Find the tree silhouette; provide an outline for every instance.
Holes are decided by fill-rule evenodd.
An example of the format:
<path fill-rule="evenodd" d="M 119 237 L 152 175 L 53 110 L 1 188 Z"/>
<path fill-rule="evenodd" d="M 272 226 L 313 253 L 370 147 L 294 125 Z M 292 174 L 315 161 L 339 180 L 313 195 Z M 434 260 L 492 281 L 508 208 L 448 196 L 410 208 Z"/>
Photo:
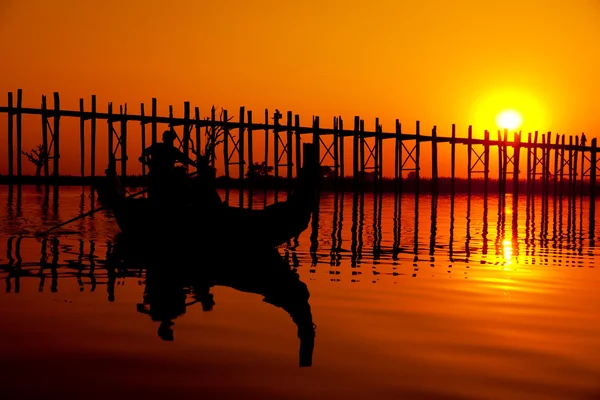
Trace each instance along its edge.
<path fill-rule="evenodd" d="M 224 141 L 224 136 L 226 133 L 223 126 L 216 125 L 208 126 L 206 127 L 205 136 L 205 149 L 204 154 L 208 159 L 209 164 L 214 166 L 214 164 L 216 157 L 216 147 Z M 232 121 L 233 117 L 228 117 L 226 122 L 224 119 L 224 111 L 222 107 L 221 109 L 218 121 L 219 124 Z M 213 106 L 211 110 L 211 114 L 215 112 L 215 107 Z M 211 118 L 206 118 L 205 121 L 211 121 Z"/>
<path fill-rule="evenodd" d="M 36 166 L 36 177 L 38 178 L 40 177 L 41 169 L 44 165 L 48 157 L 48 153 L 43 145 L 39 145 L 35 148 L 34 148 L 29 152 L 22 151 L 22 154 L 26 156 L 30 162 Z"/>

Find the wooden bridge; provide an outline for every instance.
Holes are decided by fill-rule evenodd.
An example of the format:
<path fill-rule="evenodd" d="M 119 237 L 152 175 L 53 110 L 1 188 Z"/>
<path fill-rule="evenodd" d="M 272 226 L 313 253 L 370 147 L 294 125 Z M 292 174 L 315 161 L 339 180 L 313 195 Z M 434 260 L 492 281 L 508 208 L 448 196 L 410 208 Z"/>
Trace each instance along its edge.
<path fill-rule="evenodd" d="M 428 135 L 421 132 L 419 120 L 413 132 L 405 132 L 400 121 L 396 120 L 394 132 L 384 132 L 377 117 L 374 131 L 367 131 L 363 120 L 359 116 L 354 117 L 352 129 L 345 129 L 342 117 L 334 117 L 332 129 L 322 127 L 318 116 L 313 117 L 310 126 L 301 126 L 299 116 L 288 111 L 285 117 L 277 110 L 271 115 L 267 109 L 264 113 L 264 122 L 256 122 L 252 111 L 240 107 L 236 122 L 225 109 L 218 117 L 214 106 L 209 117 L 201 118 L 199 109 L 195 106 L 193 114 L 189 102 L 184 102 L 184 115 L 176 118 L 170 105 L 168 116 L 157 116 L 157 99 L 152 99 L 150 115 L 142 102 L 139 114 L 128 114 L 127 105 L 119 106 L 118 113 L 109 102 L 107 112 L 98 112 L 96 96 L 92 94 L 90 106 L 86 111 L 83 98 L 79 102 L 79 110 L 61 110 L 59 93 L 54 93 L 52 108 L 48 104 L 46 96 L 42 96 L 40 108 L 23 108 L 23 96 L 20 88 L 16 94 L 8 92 L 8 106 L 0 106 L 0 113 L 8 114 L 7 141 L 8 182 L 20 183 L 22 176 L 22 115 L 39 115 L 41 119 L 42 146 L 47 155 L 43 167 L 43 175 L 48 182 L 56 181 L 60 174 L 61 118 L 75 118 L 80 120 L 80 175 L 85 176 L 85 147 L 88 142 L 90 147 L 89 176 L 96 177 L 97 125 L 100 120 L 108 126 L 108 159 L 118 163 L 122 177 L 127 175 L 128 153 L 128 123 L 140 123 L 142 147 L 146 147 L 148 141 L 146 127 L 150 125 L 150 143 L 157 142 L 158 124 L 166 124 L 174 129 L 180 129 L 180 149 L 185 153 L 202 154 L 208 147 L 206 143 L 217 143 L 223 153 L 225 177 L 229 179 L 232 168 L 238 168 L 239 179 L 243 182 L 247 167 L 254 164 L 253 136 L 264 134 L 264 160 L 266 167 L 273 167 L 274 177 L 292 179 L 301 165 L 301 135 L 312 135 L 322 165 L 331 167 L 335 182 L 347 176 L 344 162 L 345 138 L 352 137 L 352 181 L 359 187 L 371 176 L 376 183 L 383 181 L 383 140 L 394 140 L 394 179 L 400 192 L 409 172 L 415 188 L 419 191 L 423 162 L 420 148 L 427 143 L 431 148 L 431 188 L 435 193 L 438 189 L 438 144 L 449 144 L 451 153 L 451 193 L 455 192 L 456 170 L 456 145 L 468 147 L 468 189 L 470 193 L 473 175 L 482 176 L 486 195 L 490 180 L 490 150 L 498 153 L 498 191 L 505 194 L 507 180 L 512 181 L 512 192 L 518 195 L 522 150 L 526 155 L 525 175 L 528 191 L 533 190 L 537 182 L 541 182 L 543 192 L 547 194 L 567 191 L 571 194 L 582 193 L 586 181 L 590 196 L 595 197 L 598 165 L 598 149 L 595 137 L 589 144 L 585 136 L 568 136 L 548 133 L 529 133 L 525 141 L 518 132 L 509 139 L 507 130 L 499 131 L 495 139 L 486 130 L 483 139 L 473 138 L 471 125 L 467 137 L 457 137 L 454 124 L 450 137 L 437 136 L 437 126 Z M 269 148 L 273 149 L 272 164 L 269 163 Z M 215 158 L 213 153 L 208 155 L 214 167 Z M 89 135 L 85 130 L 89 120 Z M 142 175 L 147 173 L 144 165 Z"/>

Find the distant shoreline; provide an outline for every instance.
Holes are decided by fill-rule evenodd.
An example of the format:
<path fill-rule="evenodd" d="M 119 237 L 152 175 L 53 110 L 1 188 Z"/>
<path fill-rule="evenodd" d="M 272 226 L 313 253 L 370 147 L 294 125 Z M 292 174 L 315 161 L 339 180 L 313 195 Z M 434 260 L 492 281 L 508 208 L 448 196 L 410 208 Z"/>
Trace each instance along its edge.
<path fill-rule="evenodd" d="M 412 179 L 405 179 L 400 182 L 396 182 L 391 178 L 385 178 L 379 183 L 371 182 L 355 183 L 353 177 L 346 177 L 342 179 L 323 178 L 319 184 L 322 191 L 359 192 L 371 192 L 376 190 L 384 192 L 397 192 L 399 188 L 405 193 L 415 193 L 417 189 L 416 181 Z M 0 185 L 96 186 L 104 180 L 104 176 L 94 177 L 62 176 L 56 179 L 52 177 L 47 178 L 31 176 L 14 177 L 0 176 Z M 235 178 L 228 178 L 223 176 L 216 178 L 216 187 L 220 189 L 269 190 L 286 190 L 294 188 L 295 179 L 269 177 L 260 179 L 245 179 L 241 181 Z M 589 181 L 584 181 L 583 186 L 580 180 L 570 186 L 567 179 L 562 184 L 557 181 L 556 192 L 567 195 L 571 188 L 575 195 L 590 195 Z M 452 194 L 452 178 L 439 177 L 438 182 L 437 194 Z M 133 175 L 125 178 L 123 183 L 128 187 L 145 187 L 145 177 L 138 175 Z M 468 193 L 468 180 L 464 178 L 454 178 L 455 193 L 460 194 Z M 471 193 L 485 193 L 485 181 L 481 178 L 472 178 L 471 183 Z M 433 193 L 432 179 L 428 178 L 420 178 L 419 193 Z M 488 194 L 494 194 L 499 192 L 497 179 L 488 179 Z M 533 191 L 538 194 L 544 194 L 543 181 L 537 180 L 534 185 Z M 519 194 L 525 194 L 527 190 L 527 180 L 519 180 Z M 505 192 L 509 194 L 513 192 L 512 180 L 507 180 Z M 548 194 L 552 195 L 554 191 L 554 182 L 551 177 L 548 186 Z M 596 193 L 600 193 L 597 188 Z"/>

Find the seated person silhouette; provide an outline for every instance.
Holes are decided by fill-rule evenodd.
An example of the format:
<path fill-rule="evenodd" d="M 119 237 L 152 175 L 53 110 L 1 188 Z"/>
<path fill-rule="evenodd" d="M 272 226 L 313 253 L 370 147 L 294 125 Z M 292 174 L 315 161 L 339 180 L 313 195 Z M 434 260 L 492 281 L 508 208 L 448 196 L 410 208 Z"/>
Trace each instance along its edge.
<path fill-rule="evenodd" d="M 173 130 L 166 130 L 162 136 L 162 142 L 156 143 L 144 149 L 139 161 L 149 166 L 149 197 L 158 200 L 159 204 L 168 203 L 174 196 L 174 192 L 182 183 L 186 176 L 185 169 L 175 167 L 176 162 L 186 165 L 198 166 L 195 162 L 173 145 L 177 135 Z"/>

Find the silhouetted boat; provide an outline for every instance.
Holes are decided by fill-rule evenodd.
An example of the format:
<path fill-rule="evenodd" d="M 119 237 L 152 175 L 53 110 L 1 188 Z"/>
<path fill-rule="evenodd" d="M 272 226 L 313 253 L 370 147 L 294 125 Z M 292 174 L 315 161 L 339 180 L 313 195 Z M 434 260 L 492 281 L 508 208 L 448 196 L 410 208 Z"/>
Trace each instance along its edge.
<path fill-rule="evenodd" d="M 315 205 L 318 180 L 318 165 L 312 144 L 304 144 L 304 158 L 302 172 L 296 180 L 296 187 L 286 200 L 268 206 L 263 209 L 248 209 L 228 206 L 220 201 L 209 180 L 199 177 L 187 180 L 189 185 L 186 194 L 175 200 L 176 206 L 164 208 L 157 207 L 150 199 L 128 197 L 118 189 L 118 179 L 107 175 L 106 185 L 102 185 L 97 188 L 101 202 L 112 210 L 117 223 L 124 234 L 141 239 L 192 236 L 202 235 L 204 244 L 241 241 L 258 243 L 275 246 L 283 244 L 297 236 L 307 228 Z"/>

